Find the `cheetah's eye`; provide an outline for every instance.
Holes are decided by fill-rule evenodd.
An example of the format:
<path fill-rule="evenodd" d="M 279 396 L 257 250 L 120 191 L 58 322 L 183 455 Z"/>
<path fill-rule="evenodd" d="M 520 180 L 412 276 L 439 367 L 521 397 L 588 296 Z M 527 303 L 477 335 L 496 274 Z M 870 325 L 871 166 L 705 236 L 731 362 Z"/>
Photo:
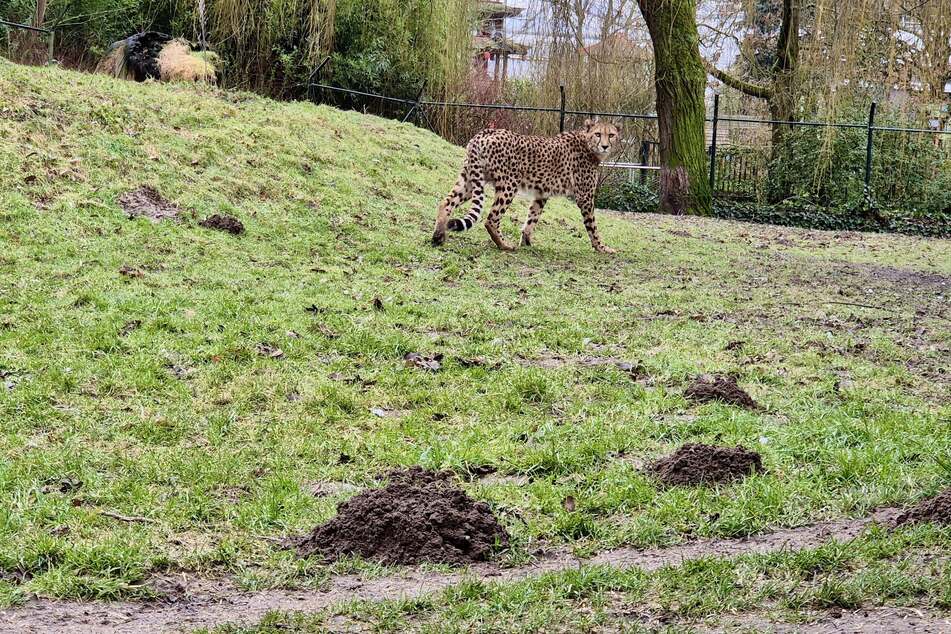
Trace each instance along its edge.
<path fill-rule="evenodd" d="M 611 139 L 615 138 L 616 135 L 614 134 L 609 134 L 609 139 Z"/>

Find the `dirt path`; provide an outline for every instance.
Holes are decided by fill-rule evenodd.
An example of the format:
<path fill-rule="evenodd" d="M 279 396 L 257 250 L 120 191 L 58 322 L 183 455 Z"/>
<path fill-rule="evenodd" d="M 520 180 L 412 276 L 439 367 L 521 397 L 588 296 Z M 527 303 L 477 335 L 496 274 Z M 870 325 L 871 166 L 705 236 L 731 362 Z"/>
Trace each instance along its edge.
<path fill-rule="evenodd" d="M 254 624 L 271 610 L 315 612 L 345 601 L 358 599 L 375 601 L 416 597 L 440 591 L 466 578 L 490 581 L 517 581 L 583 565 L 609 565 L 621 568 L 637 567 L 649 571 L 703 556 L 734 557 L 739 555 L 814 548 L 830 540 L 846 541 L 857 538 L 870 523 L 890 523 L 899 513 L 899 509 L 884 509 L 864 518 L 823 523 L 778 531 L 745 539 L 706 539 L 671 547 L 646 550 L 623 548 L 604 552 L 585 561 L 564 552 L 547 556 L 527 566 L 505 569 L 489 564 L 474 566 L 457 573 L 422 572 L 410 569 L 397 575 L 368 580 L 350 575 L 333 578 L 325 591 L 270 590 L 255 592 L 240 591 L 230 580 L 194 578 L 183 576 L 163 579 L 163 584 L 172 587 L 177 600 L 140 603 L 128 602 L 76 602 L 39 599 L 22 606 L 0 612 L 0 632 L 69 634 L 163 632 L 181 632 L 228 623 Z"/>

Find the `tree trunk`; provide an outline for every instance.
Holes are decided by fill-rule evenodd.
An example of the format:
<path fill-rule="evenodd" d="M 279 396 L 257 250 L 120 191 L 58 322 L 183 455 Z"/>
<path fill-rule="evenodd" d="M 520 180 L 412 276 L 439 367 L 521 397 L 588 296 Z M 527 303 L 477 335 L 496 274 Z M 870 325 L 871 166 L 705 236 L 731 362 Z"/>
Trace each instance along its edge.
<path fill-rule="evenodd" d="M 33 26 L 38 28 L 42 28 L 45 21 L 45 16 L 47 4 L 47 0 L 37 0 L 35 13 L 34 17 Z"/>
<path fill-rule="evenodd" d="M 699 39 L 696 22 L 696 0 L 638 0 L 641 13 L 647 23 L 653 46 L 655 62 L 655 78 L 661 163 L 660 180 L 661 211 L 665 213 L 709 215 L 712 211 L 712 195 L 708 178 L 705 145 L 705 100 L 706 74 L 699 50 Z"/>
<path fill-rule="evenodd" d="M 768 85 L 762 85 L 738 78 L 707 63 L 706 68 L 711 75 L 725 84 L 750 96 L 766 100 L 773 120 L 782 121 L 795 121 L 797 117 L 796 107 L 799 95 L 798 79 L 799 65 L 799 35 L 802 0 L 783 0 L 782 20 L 776 52 L 776 61 L 770 69 L 770 77 Z M 772 124 L 771 132 L 772 144 L 772 154 L 774 159 L 782 141 L 784 133 L 788 131 L 788 126 Z"/>
<path fill-rule="evenodd" d="M 773 69 L 773 81 L 769 104 L 771 115 L 774 120 L 787 121 L 795 120 L 797 95 L 796 84 L 796 76 L 799 64 L 799 29 L 801 0 L 784 0 L 783 5 L 782 24 L 778 41 L 776 63 Z M 775 157 L 788 126 L 774 124 L 772 130 L 772 153 Z"/>

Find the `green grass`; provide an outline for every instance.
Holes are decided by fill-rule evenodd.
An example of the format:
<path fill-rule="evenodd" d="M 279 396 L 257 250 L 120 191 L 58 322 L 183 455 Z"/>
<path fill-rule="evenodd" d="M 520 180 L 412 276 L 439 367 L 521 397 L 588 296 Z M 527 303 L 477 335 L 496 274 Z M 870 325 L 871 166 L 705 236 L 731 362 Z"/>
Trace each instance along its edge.
<path fill-rule="evenodd" d="M 518 562 L 541 543 L 591 552 L 618 544 L 664 545 L 700 536 L 743 536 L 785 525 L 864 514 L 877 505 L 904 503 L 951 485 L 947 362 L 950 339 L 946 298 L 897 270 L 951 275 L 950 243 L 884 235 L 836 236 L 703 220 L 601 217 L 602 234 L 618 256 L 595 255 L 586 241 L 577 208 L 552 203 L 536 234 L 537 247 L 508 255 L 491 248 L 483 230 L 452 236 L 443 250 L 427 245 L 437 201 L 453 184 L 463 151 L 411 126 L 326 108 L 190 87 L 133 84 L 53 69 L 26 69 L 0 61 L 0 446 L 0 603 L 16 603 L 31 593 L 60 598 L 146 597 L 148 576 L 169 569 L 234 575 L 247 587 L 318 586 L 332 570 L 315 562 L 299 562 L 267 538 L 302 532 L 334 515 L 336 499 L 310 496 L 306 484 L 324 480 L 366 485 L 390 467 L 418 464 L 465 473 L 471 466 L 492 465 L 504 474 L 531 476 L 529 485 L 466 483 L 471 494 L 492 504 L 515 539 L 505 561 Z M 763 452 L 766 473 L 720 489 L 659 489 L 637 466 L 690 441 L 747 445 Z M 681 394 L 692 376 L 733 371 L 765 410 L 689 404 Z M 120 194 L 146 183 L 184 209 L 179 224 L 126 219 L 116 200 Z M 614 356 L 640 363 L 650 378 L 637 382 L 611 366 L 538 367 L 526 361 L 548 354 Z M 212 212 L 237 215 L 249 230 L 239 238 L 199 227 L 196 222 Z M 406 352 L 444 353 L 443 369 L 432 374 L 403 366 Z M 282 359 L 258 355 L 262 342 L 283 349 Z M 829 304 L 828 300 L 879 305 L 888 310 Z M 399 410 L 403 416 L 378 418 L 371 408 Z M 507 216 L 524 220 L 528 207 L 519 202 Z M 150 519 L 124 523 L 101 512 Z M 122 266 L 138 267 L 142 277 L 120 275 Z M 571 513 L 561 504 L 568 495 L 578 502 Z M 934 548 L 947 557 L 946 540 Z"/>

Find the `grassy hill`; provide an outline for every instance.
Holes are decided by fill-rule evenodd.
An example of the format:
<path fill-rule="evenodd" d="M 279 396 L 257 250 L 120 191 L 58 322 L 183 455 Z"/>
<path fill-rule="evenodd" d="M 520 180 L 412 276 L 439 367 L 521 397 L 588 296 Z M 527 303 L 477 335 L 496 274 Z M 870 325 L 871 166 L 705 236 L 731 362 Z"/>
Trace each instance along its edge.
<path fill-rule="evenodd" d="M 168 570 L 234 578 L 247 588 L 317 586 L 334 572 L 378 570 L 360 561 L 326 567 L 276 547 L 273 540 L 308 529 L 332 516 L 340 495 L 314 496 L 315 482 L 367 486 L 390 467 L 415 464 L 457 471 L 472 495 L 491 504 L 514 538 L 505 563 L 523 562 L 539 549 L 568 547 L 587 554 L 618 545 L 661 546 L 701 537 L 736 537 L 828 519 L 863 516 L 877 506 L 905 504 L 951 485 L 950 242 L 895 236 L 803 231 L 688 218 L 601 215 L 602 234 L 617 256 L 592 253 L 577 209 L 566 203 L 551 204 L 536 234 L 537 247 L 508 254 L 493 249 L 483 229 L 452 235 L 442 250 L 428 245 L 436 204 L 454 182 L 463 151 L 416 127 L 304 103 L 284 103 L 206 88 L 129 83 L 53 69 L 32 69 L 0 62 L 0 505 L 0 603 L 19 603 L 32 593 L 59 599 L 136 599 L 150 596 L 149 578 Z M 883 537 L 870 557 L 905 561 L 906 593 L 890 593 L 893 585 L 855 582 L 867 562 L 823 555 L 801 575 L 804 590 L 854 582 L 854 600 L 939 605 L 949 568 L 922 567 L 925 553 L 949 561 L 951 536 L 945 528 L 923 527 Z M 731 486 L 661 489 L 640 468 L 686 442 L 744 445 L 762 453 L 766 471 Z M 708 611 L 754 609 L 759 598 L 730 576 L 718 593 L 747 597 L 747 603 L 712 600 L 703 579 L 679 572 L 682 583 L 653 588 L 675 616 L 700 599 Z M 701 373 L 733 373 L 762 409 L 688 402 L 683 388 Z M 179 207 L 178 221 L 129 220 L 118 200 L 145 184 Z M 236 215 L 248 229 L 239 237 L 200 226 L 199 221 L 215 212 Z M 444 356 L 436 373 L 406 366 L 402 358 L 409 352 Z M 596 584 L 598 591 L 635 592 L 628 576 Z M 528 208 L 520 201 L 502 224 L 514 236 Z M 558 595 L 573 615 L 585 593 Z M 766 584 L 770 566 L 763 564 L 746 581 Z M 519 604 L 482 597 L 502 614 Z"/>

